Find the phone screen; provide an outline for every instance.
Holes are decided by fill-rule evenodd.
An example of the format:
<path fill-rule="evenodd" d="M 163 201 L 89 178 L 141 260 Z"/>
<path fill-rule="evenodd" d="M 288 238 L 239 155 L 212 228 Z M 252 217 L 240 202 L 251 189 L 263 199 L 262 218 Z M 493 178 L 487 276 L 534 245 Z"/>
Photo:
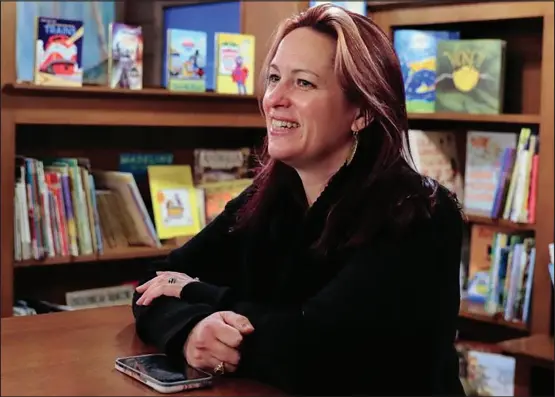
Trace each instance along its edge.
<path fill-rule="evenodd" d="M 172 383 L 199 380 L 211 377 L 211 375 L 198 370 L 185 364 L 178 367 L 170 361 L 166 355 L 162 354 L 149 354 L 122 358 L 118 359 L 118 362 L 138 372 L 148 376 L 161 383 Z"/>

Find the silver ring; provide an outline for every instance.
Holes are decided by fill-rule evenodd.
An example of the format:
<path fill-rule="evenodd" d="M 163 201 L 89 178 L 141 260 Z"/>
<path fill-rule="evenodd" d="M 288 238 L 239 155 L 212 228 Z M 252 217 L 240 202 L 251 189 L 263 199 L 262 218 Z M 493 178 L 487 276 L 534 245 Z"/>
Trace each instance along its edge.
<path fill-rule="evenodd" d="M 176 278 L 172 277 L 171 276 L 168 280 L 169 285 L 170 284 L 174 284 L 176 282 Z"/>

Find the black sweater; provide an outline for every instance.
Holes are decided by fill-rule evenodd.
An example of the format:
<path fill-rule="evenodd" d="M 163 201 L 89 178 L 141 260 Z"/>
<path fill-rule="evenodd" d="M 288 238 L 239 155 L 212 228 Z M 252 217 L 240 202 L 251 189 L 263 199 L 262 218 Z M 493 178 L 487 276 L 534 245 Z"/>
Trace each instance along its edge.
<path fill-rule="evenodd" d="M 444 189 L 440 189 L 434 213 L 428 220 L 415 222 L 401 237 L 380 236 L 355 248 L 335 250 L 324 256 L 316 254 L 309 247 L 318 235 L 331 205 L 341 189 L 341 179 L 329 185 L 308 213 L 298 212 L 281 203 L 265 230 L 234 229 L 234 216 L 246 197 L 246 193 L 229 202 L 224 212 L 186 244 L 155 265 L 147 278 L 155 277 L 155 270 L 171 270 L 185 273 L 202 281 L 185 285 L 179 299 L 162 296 L 147 306 L 133 305 L 137 332 L 140 338 L 176 359 L 183 360 L 183 344 L 189 332 L 198 321 L 216 311 L 231 310 L 249 318 L 256 330 L 243 341 L 239 369 L 233 376 L 249 377 L 275 386 L 294 394 L 319 395 L 464 395 L 458 376 L 458 361 L 454 345 L 459 304 L 459 272 L 462 218 L 456 205 Z"/>

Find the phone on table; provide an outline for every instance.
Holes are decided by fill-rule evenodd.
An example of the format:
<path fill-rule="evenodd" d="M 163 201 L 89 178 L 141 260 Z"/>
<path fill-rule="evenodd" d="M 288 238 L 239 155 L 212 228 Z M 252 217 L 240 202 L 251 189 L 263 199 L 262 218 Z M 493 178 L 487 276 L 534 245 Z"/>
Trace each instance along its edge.
<path fill-rule="evenodd" d="M 115 363 L 115 369 L 141 382 L 155 390 L 161 393 L 174 393 L 186 390 L 208 387 L 212 386 L 213 376 L 203 371 L 191 367 L 185 363 L 179 367 L 172 363 L 165 354 L 156 353 L 154 354 L 147 354 L 116 358 Z"/>

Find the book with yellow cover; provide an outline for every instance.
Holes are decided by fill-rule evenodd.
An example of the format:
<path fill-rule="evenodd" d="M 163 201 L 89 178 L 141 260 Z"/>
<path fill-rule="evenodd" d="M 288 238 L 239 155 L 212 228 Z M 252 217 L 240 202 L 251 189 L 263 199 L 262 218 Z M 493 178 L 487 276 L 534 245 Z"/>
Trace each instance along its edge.
<path fill-rule="evenodd" d="M 215 33 L 216 62 L 216 92 L 227 94 L 253 95 L 254 91 L 254 67 L 255 45 L 255 37 L 252 35 L 233 33 Z"/>
<path fill-rule="evenodd" d="M 199 232 L 201 228 L 201 223 L 198 211 L 197 194 L 196 189 L 193 184 L 192 171 L 190 166 L 186 165 L 154 165 L 148 167 L 149 184 L 156 229 L 159 239 L 166 239 L 193 235 Z"/>
<path fill-rule="evenodd" d="M 205 203 L 205 223 L 208 224 L 223 211 L 227 202 L 241 194 L 245 189 L 251 185 L 253 180 L 244 178 L 246 179 L 228 180 L 226 181 L 210 182 L 199 185 L 204 191 Z"/>

